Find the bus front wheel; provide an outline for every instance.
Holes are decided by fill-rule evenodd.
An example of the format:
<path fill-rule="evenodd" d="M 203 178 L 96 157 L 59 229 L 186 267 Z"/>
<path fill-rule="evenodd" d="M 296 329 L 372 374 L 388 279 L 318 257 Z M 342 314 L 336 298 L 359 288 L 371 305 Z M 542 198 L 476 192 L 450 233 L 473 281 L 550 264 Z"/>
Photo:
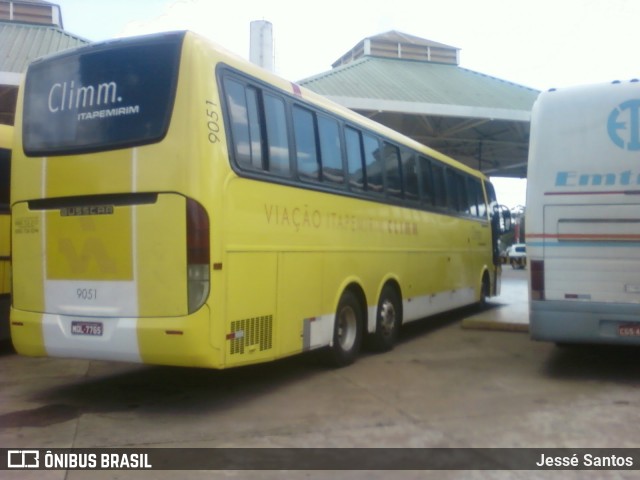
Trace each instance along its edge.
<path fill-rule="evenodd" d="M 355 361 L 359 353 L 362 339 L 362 332 L 364 316 L 361 305 L 356 296 L 353 292 L 347 290 L 343 294 L 339 302 L 335 317 L 333 339 L 332 344 L 328 350 L 328 359 L 330 364 L 335 367 L 347 366 Z"/>

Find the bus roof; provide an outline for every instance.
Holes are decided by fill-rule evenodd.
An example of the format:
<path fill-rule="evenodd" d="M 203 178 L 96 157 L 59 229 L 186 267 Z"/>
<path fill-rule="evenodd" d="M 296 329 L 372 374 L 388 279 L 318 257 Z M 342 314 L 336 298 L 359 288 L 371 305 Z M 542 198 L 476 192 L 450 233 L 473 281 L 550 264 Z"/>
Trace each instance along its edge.
<path fill-rule="evenodd" d="M 179 31 L 175 32 L 166 32 L 149 35 L 104 41 L 71 49 L 39 59 L 33 62 L 29 68 L 43 62 L 80 54 L 94 52 L 102 49 L 115 48 L 144 41 L 153 41 L 154 36 L 160 41 L 169 36 L 184 35 L 183 50 L 187 48 L 195 49 L 206 48 L 215 51 L 220 62 L 248 75 L 252 76 L 281 90 L 292 96 L 297 96 L 303 100 L 337 115 L 348 121 L 382 135 L 393 141 L 439 160 L 467 173 L 483 179 L 487 178 L 481 172 L 408 137 L 398 132 L 328 99 L 304 87 L 298 85 L 247 61 L 216 43 L 198 34 L 188 31 Z"/>

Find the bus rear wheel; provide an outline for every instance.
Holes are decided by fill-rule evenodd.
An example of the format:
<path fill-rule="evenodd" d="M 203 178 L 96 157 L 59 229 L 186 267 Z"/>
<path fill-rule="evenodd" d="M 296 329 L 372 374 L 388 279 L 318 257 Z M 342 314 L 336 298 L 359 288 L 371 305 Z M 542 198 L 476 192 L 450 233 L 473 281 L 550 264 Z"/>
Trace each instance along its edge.
<path fill-rule="evenodd" d="M 361 305 L 356 296 L 353 292 L 347 290 L 343 294 L 339 302 L 335 318 L 334 326 L 333 341 L 327 352 L 327 359 L 330 364 L 335 367 L 342 367 L 352 364 L 356 359 L 360 351 L 362 338 L 363 324 L 364 317 Z"/>
<path fill-rule="evenodd" d="M 478 304 L 478 306 L 482 308 L 487 306 L 487 300 L 491 294 L 491 288 L 490 281 L 489 277 L 487 273 L 485 273 L 482 279 L 480 289 L 480 298 Z"/>
<path fill-rule="evenodd" d="M 386 285 L 381 292 L 376 315 L 376 331 L 368 337 L 368 345 L 372 350 L 382 352 L 391 350 L 394 346 L 397 340 L 398 334 L 402 321 L 401 304 L 397 290 L 390 285 Z"/>

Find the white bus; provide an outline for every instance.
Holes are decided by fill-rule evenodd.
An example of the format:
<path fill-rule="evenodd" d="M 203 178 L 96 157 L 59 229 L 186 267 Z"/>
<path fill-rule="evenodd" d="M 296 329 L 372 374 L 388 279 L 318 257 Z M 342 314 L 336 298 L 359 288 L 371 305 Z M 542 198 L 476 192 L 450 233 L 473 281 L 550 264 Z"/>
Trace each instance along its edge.
<path fill-rule="evenodd" d="M 532 339 L 562 343 L 640 344 L 640 82 L 628 81 L 552 90 L 541 94 L 533 108 L 529 159 L 526 226 L 527 251 L 530 261 L 530 330 Z"/>

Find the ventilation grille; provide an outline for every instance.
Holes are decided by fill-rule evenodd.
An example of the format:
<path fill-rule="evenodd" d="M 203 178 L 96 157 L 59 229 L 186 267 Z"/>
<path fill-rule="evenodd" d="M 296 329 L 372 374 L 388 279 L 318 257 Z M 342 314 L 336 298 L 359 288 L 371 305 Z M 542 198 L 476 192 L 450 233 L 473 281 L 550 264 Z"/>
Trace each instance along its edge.
<path fill-rule="evenodd" d="M 259 351 L 264 351 L 272 348 L 272 331 L 273 315 L 234 321 L 231 324 L 231 332 L 234 334 L 230 341 L 230 354 L 245 354 L 245 349 L 256 346 Z"/>

